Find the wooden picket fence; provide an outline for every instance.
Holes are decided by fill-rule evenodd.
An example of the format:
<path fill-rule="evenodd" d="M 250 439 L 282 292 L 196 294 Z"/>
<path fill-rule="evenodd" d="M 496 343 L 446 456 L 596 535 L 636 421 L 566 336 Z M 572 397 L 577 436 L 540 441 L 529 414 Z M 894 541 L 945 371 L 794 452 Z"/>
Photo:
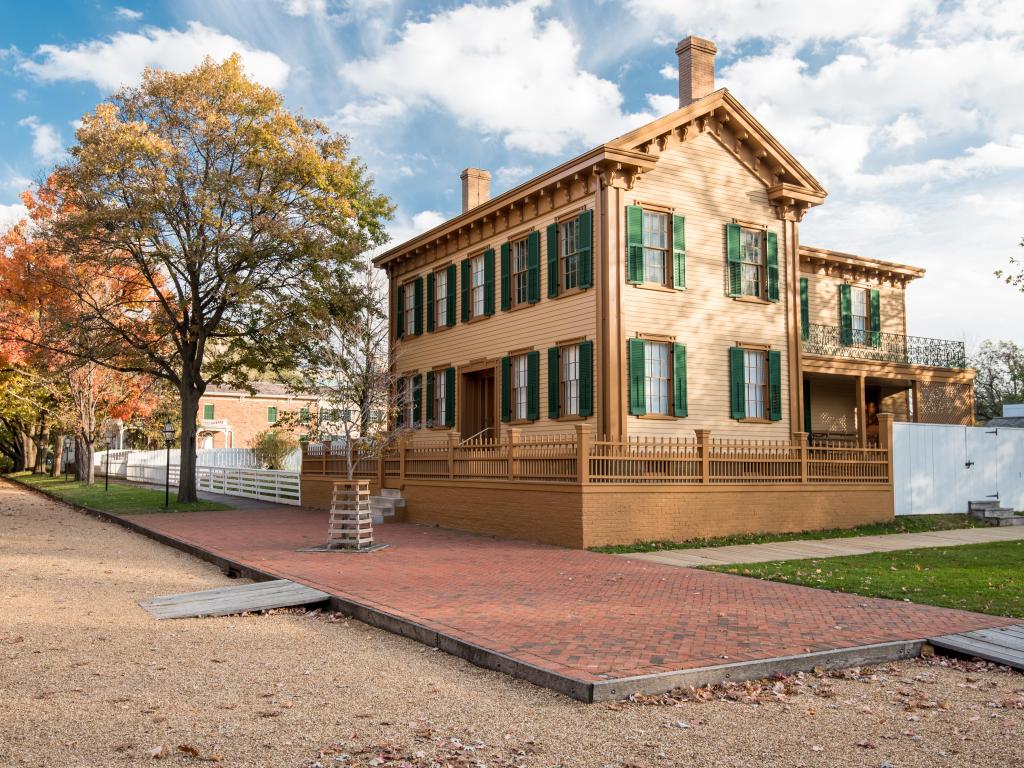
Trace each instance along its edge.
<path fill-rule="evenodd" d="M 695 438 L 637 436 L 622 440 L 595 439 L 587 426 L 580 425 L 571 433 L 524 435 L 517 431 L 498 438 L 481 438 L 461 443 L 453 432 L 444 440 L 402 440 L 384 449 L 378 456 L 356 456 L 356 477 L 405 480 L 496 480 L 554 483 L 635 485 L 816 484 L 890 484 L 889 439 L 882 439 L 882 447 L 810 446 L 806 433 L 794 435 L 791 440 L 742 440 L 713 437 L 708 430 L 697 430 Z M 336 456 L 321 447 L 304 449 L 303 474 L 346 476 L 346 456 Z"/>

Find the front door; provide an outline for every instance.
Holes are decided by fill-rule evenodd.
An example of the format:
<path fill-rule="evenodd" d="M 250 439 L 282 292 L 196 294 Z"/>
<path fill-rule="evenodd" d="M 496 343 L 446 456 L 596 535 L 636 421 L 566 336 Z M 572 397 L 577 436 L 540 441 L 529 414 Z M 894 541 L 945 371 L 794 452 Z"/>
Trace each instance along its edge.
<path fill-rule="evenodd" d="M 460 429 L 463 440 L 475 437 L 494 438 L 495 434 L 496 409 L 495 404 L 495 373 L 493 367 L 462 373 L 462 393 L 460 411 Z"/>

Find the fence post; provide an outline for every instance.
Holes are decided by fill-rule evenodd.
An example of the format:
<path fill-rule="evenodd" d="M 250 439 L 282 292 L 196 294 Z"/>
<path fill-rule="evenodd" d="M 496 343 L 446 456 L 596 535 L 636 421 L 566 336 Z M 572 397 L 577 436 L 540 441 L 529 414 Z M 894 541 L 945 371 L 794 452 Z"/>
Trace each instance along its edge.
<path fill-rule="evenodd" d="M 516 448 L 520 441 L 521 437 L 521 430 L 517 428 L 510 428 L 506 431 L 508 435 L 507 470 L 509 480 L 514 480 L 516 476 L 515 465 Z"/>
<path fill-rule="evenodd" d="M 329 447 L 329 443 L 323 440 L 321 443 L 322 469 L 322 475 L 327 476 L 327 454 Z"/>
<path fill-rule="evenodd" d="M 706 429 L 697 429 L 695 432 L 700 460 L 700 470 L 701 484 L 707 485 L 710 481 L 710 451 L 711 431 Z"/>
<path fill-rule="evenodd" d="M 585 423 L 574 424 L 577 454 L 577 483 L 581 485 L 589 484 L 590 480 L 590 473 L 589 460 L 590 456 L 593 431 L 592 425 Z"/>
<path fill-rule="evenodd" d="M 886 412 L 878 413 L 879 439 L 879 448 L 885 450 L 887 482 L 892 483 L 894 478 L 893 465 L 893 432 L 894 414 Z"/>
<path fill-rule="evenodd" d="M 805 485 L 809 479 L 808 453 L 809 435 L 805 432 L 793 433 L 793 445 L 798 448 L 800 468 L 800 482 Z"/>
<path fill-rule="evenodd" d="M 384 489 L 384 459 L 386 451 L 386 446 L 377 446 L 376 468 L 376 472 L 378 488 L 378 493 L 383 492 L 379 489 Z"/>
<path fill-rule="evenodd" d="M 406 474 L 406 458 L 407 438 L 403 436 L 400 437 L 398 442 L 399 462 L 399 480 L 404 483 Z"/>
<path fill-rule="evenodd" d="M 454 430 L 448 432 L 448 479 L 454 479 L 455 475 L 454 469 L 455 457 L 455 450 L 461 434 Z"/>

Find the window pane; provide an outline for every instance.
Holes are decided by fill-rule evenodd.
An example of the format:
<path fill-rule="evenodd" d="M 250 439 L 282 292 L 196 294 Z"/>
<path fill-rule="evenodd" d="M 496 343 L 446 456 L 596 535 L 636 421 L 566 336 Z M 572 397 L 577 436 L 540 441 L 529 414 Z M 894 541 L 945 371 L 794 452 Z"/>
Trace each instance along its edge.
<path fill-rule="evenodd" d="M 758 230 L 741 229 L 741 265 L 742 291 L 744 295 L 761 296 L 763 292 L 764 258 L 763 247 L 764 233 Z"/>
<path fill-rule="evenodd" d="M 444 327 L 447 322 L 447 298 L 448 294 L 447 283 L 447 271 L 440 271 L 435 274 L 435 323 L 437 327 Z"/>
<path fill-rule="evenodd" d="M 664 343 L 645 342 L 645 381 L 646 409 L 648 413 L 663 414 L 667 415 L 670 411 L 670 382 L 669 345 Z"/>
<path fill-rule="evenodd" d="M 644 273 L 645 282 L 664 283 L 666 279 L 666 263 L 668 243 L 668 214 L 644 210 L 643 215 Z"/>
<path fill-rule="evenodd" d="M 485 284 L 484 258 L 482 255 L 472 259 L 471 266 L 472 304 L 472 316 L 483 316 L 485 309 Z"/>
<path fill-rule="evenodd" d="M 560 246 L 561 273 L 561 288 L 566 289 L 576 288 L 579 282 L 578 271 L 578 220 L 573 219 L 559 224 L 561 237 Z"/>
<path fill-rule="evenodd" d="M 528 376 L 527 359 L 526 355 L 519 355 L 512 358 L 512 386 L 513 390 L 512 409 L 512 419 L 519 420 L 527 418 L 527 396 Z"/>
<path fill-rule="evenodd" d="M 446 406 L 447 402 L 446 393 L 446 377 L 444 371 L 439 371 L 434 373 L 434 412 L 436 425 L 443 425 L 447 422 Z"/>
<path fill-rule="evenodd" d="M 405 293 L 405 331 L 406 335 L 412 335 L 415 331 L 415 307 L 414 303 L 415 299 L 414 284 L 410 283 L 404 287 Z"/>
<path fill-rule="evenodd" d="M 561 371 L 561 397 L 562 413 L 569 415 L 577 415 L 579 411 L 579 345 L 571 345 L 560 349 Z"/>
<path fill-rule="evenodd" d="M 851 316 L 853 332 L 853 343 L 858 344 L 866 344 L 868 340 L 869 314 L 868 290 L 864 288 L 851 288 Z"/>
<path fill-rule="evenodd" d="M 523 239 L 512 243 L 512 302 L 516 305 L 527 302 L 528 298 L 527 248 L 527 240 Z"/>

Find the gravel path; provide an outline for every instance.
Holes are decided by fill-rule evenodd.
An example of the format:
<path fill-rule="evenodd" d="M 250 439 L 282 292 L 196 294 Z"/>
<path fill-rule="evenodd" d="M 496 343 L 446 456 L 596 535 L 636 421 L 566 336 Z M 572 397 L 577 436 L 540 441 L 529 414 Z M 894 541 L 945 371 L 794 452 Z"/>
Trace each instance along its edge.
<path fill-rule="evenodd" d="M 0 483 L 0 766 L 121 766 L 154 764 L 248 766 L 537 766 L 638 767 L 659 766 L 1024 766 L 1024 676 L 981 665 L 936 660 L 894 664 L 842 678 L 810 675 L 781 682 L 629 703 L 587 706 L 353 621 L 286 610 L 270 615 L 154 622 L 135 603 L 143 597 L 234 584 L 208 564 L 5 483 Z"/>

